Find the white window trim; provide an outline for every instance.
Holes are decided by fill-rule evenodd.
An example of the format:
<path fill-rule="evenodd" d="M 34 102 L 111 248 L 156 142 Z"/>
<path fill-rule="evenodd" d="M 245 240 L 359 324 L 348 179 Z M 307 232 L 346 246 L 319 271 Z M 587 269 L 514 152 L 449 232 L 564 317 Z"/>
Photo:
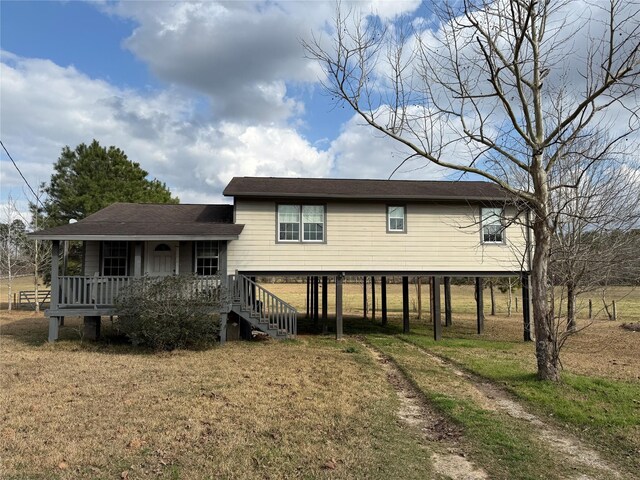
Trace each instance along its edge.
<path fill-rule="evenodd" d="M 387 233 L 398 234 L 407 233 L 407 209 L 406 205 L 400 204 L 387 204 L 386 207 L 386 229 Z M 397 229 L 391 229 L 391 219 L 390 210 L 393 208 L 397 208 L 402 206 L 403 210 L 403 230 Z"/>
<path fill-rule="evenodd" d="M 504 209 L 501 207 L 480 207 L 480 223 L 481 227 L 480 229 L 481 243 L 488 245 L 504 245 L 506 242 L 506 228 L 503 223 L 504 213 Z M 484 211 L 487 210 L 498 210 L 498 222 L 493 221 L 488 225 L 492 225 L 496 223 L 499 223 L 501 227 L 501 238 L 499 241 L 485 240 L 484 230 L 485 228 L 485 218 Z"/>

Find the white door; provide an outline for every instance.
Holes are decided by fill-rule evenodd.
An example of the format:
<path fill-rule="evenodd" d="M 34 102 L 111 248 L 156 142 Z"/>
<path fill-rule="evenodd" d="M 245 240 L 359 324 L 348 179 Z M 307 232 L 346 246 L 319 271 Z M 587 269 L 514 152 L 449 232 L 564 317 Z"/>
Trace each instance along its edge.
<path fill-rule="evenodd" d="M 176 265 L 175 256 L 175 245 L 168 242 L 151 242 L 148 244 L 147 265 L 147 274 L 150 276 L 165 276 L 174 274 Z"/>

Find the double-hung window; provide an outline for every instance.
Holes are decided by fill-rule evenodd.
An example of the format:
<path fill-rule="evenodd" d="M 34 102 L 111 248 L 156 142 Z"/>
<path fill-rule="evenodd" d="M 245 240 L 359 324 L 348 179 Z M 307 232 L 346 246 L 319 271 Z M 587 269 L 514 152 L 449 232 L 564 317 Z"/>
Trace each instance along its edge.
<path fill-rule="evenodd" d="M 504 228 L 502 220 L 503 213 L 501 208 L 481 208 L 481 223 L 482 243 L 504 243 Z"/>
<path fill-rule="evenodd" d="M 294 205 L 282 204 L 278 206 L 278 242 L 325 242 L 325 207 L 322 205 Z"/>
<path fill-rule="evenodd" d="M 105 276 L 127 276 L 128 258 L 128 242 L 124 241 L 104 241 L 102 245 L 102 274 Z"/>
<path fill-rule="evenodd" d="M 405 206 L 397 206 L 387 206 L 387 231 L 390 233 L 406 233 L 406 210 Z"/>
<path fill-rule="evenodd" d="M 195 273 L 198 275 L 207 276 L 216 274 L 218 270 L 219 250 L 219 241 L 197 241 L 195 245 Z"/>

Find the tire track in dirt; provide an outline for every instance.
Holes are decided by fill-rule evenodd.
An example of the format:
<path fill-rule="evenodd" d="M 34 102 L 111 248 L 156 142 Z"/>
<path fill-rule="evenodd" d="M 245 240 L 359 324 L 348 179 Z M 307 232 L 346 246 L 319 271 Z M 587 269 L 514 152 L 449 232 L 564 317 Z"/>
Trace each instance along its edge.
<path fill-rule="evenodd" d="M 465 380 L 483 408 L 494 411 L 501 411 L 516 419 L 530 423 L 533 427 L 530 432 L 552 451 L 561 452 L 568 463 L 578 467 L 582 466 L 597 470 L 611 477 L 618 478 L 625 478 L 622 473 L 601 458 L 600 454 L 595 450 L 585 445 L 580 439 L 544 422 L 537 416 L 529 412 L 507 392 L 498 386 L 464 371 L 451 362 L 411 343 L 403 340 L 411 348 L 416 349 L 435 363 L 449 370 L 458 377 Z M 599 480 L 582 473 L 578 473 L 574 480 Z"/>
<path fill-rule="evenodd" d="M 457 441 L 462 435 L 461 429 L 448 421 L 440 414 L 436 412 L 422 399 L 422 395 L 410 382 L 397 366 L 379 351 L 367 343 L 362 344 L 375 360 L 381 365 L 396 393 L 400 402 L 398 417 L 405 423 L 420 430 L 426 439 L 433 442 L 438 442 L 448 453 L 432 452 L 431 457 L 433 469 L 438 474 L 453 480 L 485 480 L 489 478 L 485 472 L 467 459 L 459 447 Z"/>

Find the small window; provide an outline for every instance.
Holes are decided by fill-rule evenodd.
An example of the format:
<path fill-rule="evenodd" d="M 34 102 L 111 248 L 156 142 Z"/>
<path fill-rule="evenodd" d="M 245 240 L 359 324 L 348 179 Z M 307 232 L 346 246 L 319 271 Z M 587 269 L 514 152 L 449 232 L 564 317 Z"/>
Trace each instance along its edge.
<path fill-rule="evenodd" d="M 300 205 L 278 205 L 279 240 L 284 242 L 289 241 L 300 241 Z"/>
<path fill-rule="evenodd" d="M 322 242 L 324 239 L 324 210 L 323 206 L 310 206 L 304 205 L 302 209 L 303 237 L 303 241 L 315 241 Z"/>
<path fill-rule="evenodd" d="M 127 276 L 128 258 L 128 242 L 124 241 L 103 241 L 102 262 L 102 274 L 105 276 Z"/>
<path fill-rule="evenodd" d="M 321 205 L 278 205 L 277 214 L 277 226 L 278 230 L 277 239 L 280 242 L 325 242 L 325 206 Z"/>
<path fill-rule="evenodd" d="M 197 241 L 195 248 L 195 274 L 203 276 L 209 276 L 214 275 L 218 272 L 219 249 L 219 243 L 216 241 Z"/>
<path fill-rule="evenodd" d="M 406 210 L 404 206 L 387 206 L 387 228 L 388 232 L 402 233 L 406 232 Z"/>
<path fill-rule="evenodd" d="M 155 247 L 154 251 L 157 252 L 170 252 L 171 250 L 170 246 L 166 244 L 159 244 Z"/>
<path fill-rule="evenodd" d="M 504 243 L 504 227 L 502 223 L 502 208 L 482 208 L 481 211 L 482 239 L 483 243 Z"/>

